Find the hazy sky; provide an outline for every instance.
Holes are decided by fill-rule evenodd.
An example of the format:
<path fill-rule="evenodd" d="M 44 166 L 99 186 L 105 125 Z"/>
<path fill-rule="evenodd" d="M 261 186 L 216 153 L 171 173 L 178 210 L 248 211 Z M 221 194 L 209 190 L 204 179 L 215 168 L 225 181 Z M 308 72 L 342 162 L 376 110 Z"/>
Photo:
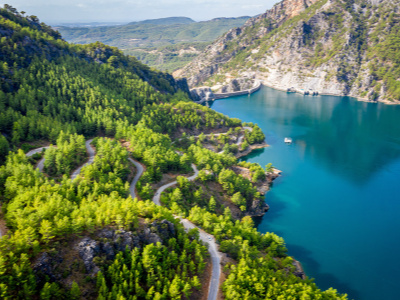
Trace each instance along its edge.
<path fill-rule="evenodd" d="M 135 21 L 153 18 L 158 18 L 176 16 L 184 16 L 189 17 L 197 21 L 203 20 L 207 20 L 218 17 L 222 17 L 253 16 L 264 12 L 279 0 L 6 0 L 1 2 L 1 6 L 6 3 L 14 7 L 19 11 L 24 11 L 29 15 L 36 15 L 41 21 L 49 23 L 72 22 L 93 22 L 97 21 L 124 22 Z"/>

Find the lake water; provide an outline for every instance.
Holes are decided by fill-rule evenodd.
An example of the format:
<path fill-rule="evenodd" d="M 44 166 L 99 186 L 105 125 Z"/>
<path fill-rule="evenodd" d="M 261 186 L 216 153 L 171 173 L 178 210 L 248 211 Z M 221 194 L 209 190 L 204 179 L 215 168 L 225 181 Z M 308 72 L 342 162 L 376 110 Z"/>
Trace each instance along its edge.
<path fill-rule="evenodd" d="M 274 183 L 272 189 L 266 196 L 266 202 L 271 206 L 269 211 L 260 221 L 257 229 L 261 232 L 273 231 L 285 239 L 290 254 L 301 262 L 308 276 L 313 277 L 320 288 L 325 289 L 331 286 L 348 295 L 350 299 L 374 300 L 383 299 L 400 299 L 398 291 L 400 280 L 400 106 L 396 106 L 359 102 L 352 98 L 329 96 L 307 96 L 287 93 L 264 87 L 260 91 L 250 96 L 240 96 L 216 101 L 210 106 L 215 110 L 244 121 L 257 123 L 266 135 L 266 141 L 270 147 L 253 152 L 245 160 L 259 163 L 263 166 L 270 162 L 284 173 Z M 293 145 L 284 144 L 284 137 L 293 137 Z"/>

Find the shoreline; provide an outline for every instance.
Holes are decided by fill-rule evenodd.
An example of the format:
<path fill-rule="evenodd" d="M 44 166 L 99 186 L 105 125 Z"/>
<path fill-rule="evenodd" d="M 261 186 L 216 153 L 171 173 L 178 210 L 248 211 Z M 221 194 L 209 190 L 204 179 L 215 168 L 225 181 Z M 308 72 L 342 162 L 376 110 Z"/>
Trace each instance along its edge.
<path fill-rule="evenodd" d="M 326 93 L 318 92 L 318 95 L 324 96 L 328 96 L 347 97 L 353 98 L 356 100 L 362 102 L 375 104 L 382 103 L 388 105 L 400 105 L 400 101 L 394 102 L 392 102 L 388 100 L 377 100 L 379 101 L 370 100 L 366 98 L 351 96 L 338 94 L 332 93 Z M 287 89 L 282 88 L 269 84 L 264 81 L 262 81 L 262 85 L 273 89 L 285 92 L 287 92 Z M 296 92 L 292 92 L 292 93 L 301 94 L 301 93 Z M 308 96 L 312 96 L 314 95 L 310 95 Z"/>
<path fill-rule="evenodd" d="M 269 143 L 268 145 L 264 140 L 264 142 L 257 144 L 249 145 L 249 146 L 246 150 L 235 155 L 237 159 L 245 157 L 253 152 L 254 150 L 261 149 L 269 147 Z M 296 270 L 294 274 L 304 280 L 308 277 L 307 276 L 302 265 L 300 261 L 296 260 L 293 256 L 289 256 L 293 259 L 293 265 L 295 266 Z M 269 179 L 271 180 L 266 179 L 266 183 L 268 186 L 268 188 L 263 195 L 265 197 L 267 193 L 270 189 L 270 185 L 274 180 L 280 176 L 281 176 L 282 171 L 276 168 L 275 167 L 272 173 L 272 178 Z M 270 207 L 264 200 L 266 211 L 265 210 L 262 214 L 256 215 L 249 215 L 252 217 L 258 217 L 263 218 L 270 208 Z M 264 85 L 260 82 L 259 81 L 259 86 L 257 90 L 255 91 L 257 91 Z M 214 101 L 219 99 L 215 99 L 211 101 Z M 205 100 L 202 102 L 206 102 Z"/>
<path fill-rule="evenodd" d="M 248 155 L 254 151 L 254 150 L 261 149 L 269 147 L 269 145 L 264 141 L 263 143 L 253 144 L 254 145 L 249 145 L 249 147 L 245 150 L 234 155 L 238 159 Z"/>
<path fill-rule="evenodd" d="M 198 104 L 202 104 L 206 102 L 238 96 L 247 95 L 253 94 L 259 90 L 264 86 L 277 90 L 284 92 L 288 92 L 288 90 L 268 83 L 262 80 L 257 80 L 255 85 L 253 88 L 245 90 L 228 93 L 213 93 L 208 99 L 204 98 L 199 101 L 192 101 Z M 400 105 L 400 101 L 393 102 L 388 100 L 380 100 L 376 101 L 365 98 L 352 96 L 344 95 L 333 93 L 326 93 L 318 92 L 318 95 L 310 95 L 302 94 L 306 96 L 328 96 L 347 97 L 355 99 L 357 101 L 374 104 L 382 103 L 388 105 Z M 296 91 L 290 93 L 303 94 Z"/>
<path fill-rule="evenodd" d="M 203 104 L 204 102 L 213 101 L 221 99 L 224 99 L 237 96 L 248 95 L 252 94 L 260 90 L 263 85 L 261 81 L 257 80 L 251 89 L 237 91 L 233 92 L 223 93 L 212 93 L 207 97 L 209 98 L 204 98 L 198 101 L 192 101 L 198 104 Z M 211 92 L 211 87 L 203 87 L 210 89 Z M 191 91 L 195 89 L 197 88 L 192 88 Z"/>
<path fill-rule="evenodd" d="M 288 256 L 293 259 L 293 265 L 295 266 L 296 270 L 294 274 L 304 280 L 308 277 L 307 276 L 302 265 L 300 261 L 296 260 L 293 256 Z M 263 143 L 259 144 L 250 145 L 249 147 L 249 148 L 245 150 L 246 153 L 243 152 L 243 155 L 239 155 L 241 156 L 236 155 L 237 158 L 241 158 L 246 156 L 250 154 L 255 150 L 265 148 L 270 146 L 264 141 Z M 282 171 L 274 167 L 271 178 L 268 181 L 268 176 L 266 179 L 266 184 L 268 185 L 268 189 L 262 194 L 265 198 L 270 189 L 270 185 L 272 184 L 275 179 L 281 176 Z M 252 217 L 258 217 L 263 218 L 268 211 L 269 211 L 270 207 L 264 200 L 264 202 L 267 208 L 268 209 L 261 214 L 257 215 L 249 215 Z M 257 146 L 253 148 L 250 148 L 250 146 Z"/>

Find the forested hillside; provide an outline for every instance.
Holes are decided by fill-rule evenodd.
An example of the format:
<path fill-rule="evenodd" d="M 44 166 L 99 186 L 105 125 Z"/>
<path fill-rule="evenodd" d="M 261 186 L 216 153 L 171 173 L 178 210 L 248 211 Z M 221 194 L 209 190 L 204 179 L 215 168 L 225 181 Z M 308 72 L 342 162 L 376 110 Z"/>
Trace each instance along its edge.
<path fill-rule="evenodd" d="M 364 0 L 319 0 L 295 1 L 283 0 L 263 14 L 247 21 L 243 27 L 230 31 L 211 45 L 191 63 L 181 70 L 180 75 L 188 78 L 190 86 L 207 85 L 218 88 L 229 87 L 231 78 L 263 81 L 267 85 L 284 90 L 299 91 L 316 91 L 322 94 L 347 95 L 373 101 L 384 101 L 388 103 L 398 103 L 400 99 L 400 41 L 399 37 L 400 27 L 400 4 L 398 0 L 384 0 L 380 1 Z"/>
<path fill-rule="evenodd" d="M 200 53 L 204 47 L 230 29 L 235 27 L 242 26 L 249 17 L 231 18 L 220 18 L 207 21 L 196 22 L 188 18 L 178 17 L 165 18 L 149 20 L 145 20 L 140 22 L 133 22 L 126 25 L 102 27 L 56 27 L 67 41 L 74 43 L 85 44 L 99 41 L 109 45 L 117 47 L 127 54 L 136 56 L 142 62 L 161 70 L 174 70 L 184 66 Z"/>
<path fill-rule="evenodd" d="M 300 299 L 346 299 L 333 289 L 322 291 L 293 266 L 293 259 L 287 255 L 283 239 L 272 233 L 260 234 L 255 228 L 251 218 L 252 212 L 265 206 L 257 185 L 272 174 L 271 164 L 265 169 L 256 164 L 239 163 L 233 154 L 240 148 L 264 141 L 264 135 L 256 124 L 243 124 L 237 119 L 232 119 L 190 101 L 183 81 L 178 83 L 168 74 L 154 71 L 115 49 L 99 43 L 83 46 L 71 45 L 62 40 L 58 34 L 33 16 L 25 17 L 9 5 L 0 10 L 1 47 L 0 52 L 1 77 L 0 112 L 0 199 L 1 203 L 0 230 L 0 298 L 8 299 L 206 299 L 211 266 L 207 248 L 210 244 L 201 239 L 198 228 L 186 230 L 177 216 L 186 217 L 215 238 L 224 257 L 223 264 L 226 280 L 220 288 L 227 299 Z M 156 205 L 153 197 L 155 190 L 176 179 L 177 183 L 160 196 L 163 206 Z M 71 171 L 83 164 L 93 151 L 95 156 L 80 171 L 76 178 L 70 179 Z M 216 135 L 222 150 L 205 148 L 205 144 L 214 142 Z M 55 145 L 28 157 L 26 151 L 50 145 Z M 137 183 L 132 179 L 139 171 L 138 165 L 145 169 Z M 195 165 L 201 171 L 188 182 Z M 43 173 L 36 163 L 44 156 Z M 139 196 L 132 199 L 132 181 Z M 237 170 L 248 170 L 248 177 Z"/>

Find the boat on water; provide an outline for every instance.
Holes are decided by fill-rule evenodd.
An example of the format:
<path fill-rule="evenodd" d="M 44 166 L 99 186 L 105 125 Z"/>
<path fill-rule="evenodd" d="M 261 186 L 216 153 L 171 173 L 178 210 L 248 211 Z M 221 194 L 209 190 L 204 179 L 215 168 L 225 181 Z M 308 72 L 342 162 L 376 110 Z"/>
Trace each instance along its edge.
<path fill-rule="evenodd" d="M 292 138 L 290 137 L 286 137 L 285 136 L 284 141 L 286 144 L 291 144 L 292 142 Z"/>

